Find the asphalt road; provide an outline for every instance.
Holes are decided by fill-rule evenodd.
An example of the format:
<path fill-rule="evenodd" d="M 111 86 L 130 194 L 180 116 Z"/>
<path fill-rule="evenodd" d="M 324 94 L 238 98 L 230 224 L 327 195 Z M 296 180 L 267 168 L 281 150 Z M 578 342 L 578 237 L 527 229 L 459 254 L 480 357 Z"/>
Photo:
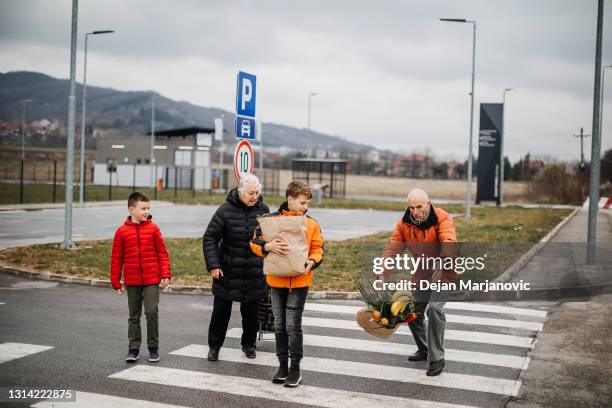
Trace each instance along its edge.
<path fill-rule="evenodd" d="M 552 305 L 520 303 L 516 308 L 506 309 L 488 305 L 447 303 L 446 346 L 447 370 L 438 378 L 425 377 L 425 362 L 407 362 L 406 356 L 416 350 L 411 337 L 404 326 L 388 341 L 377 340 L 356 327 L 353 314 L 358 302 L 317 303 L 309 301 L 304 315 L 305 357 L 302 363 L 304 384 L 296 389 L 286 389 L 269 381 L 275 369 L 274 343 L 269 333 L 258 344 L 258 359 L 246 360 L 239 349 L 240 319 L 238 310 L 234 309 L 227 338 L 218 363 L 206 361 L 207 329 L 211 311 L 212 298 L 208 296 L 162 294 L 160 305 L 160 349 L 162 358 L 159 363 L 151 363 L 142 358 L 147 353 L 143 345 L 139 363 L 131 366 L 123 361 L 127 346 L 127 299 L 109 289 L 31 280 L 0 274 L 0 390 L 6 393 L 7 387 L 69 388 L 77 391 L 77 404 L 55 404 L 60 407 L 85 406 L 111 406 L 156 407 L 150 402 L 191 407 L 295 407 L 310 405 L 334 407 L 363 406 L 375 407 L 448 406 L 503 407 L 519 391 L 521 373 L 530 368 L 528 353 L 535 344 L 535 337 L 548 315 L 543 310 Z M 31 345 L 52 347 L 30 355 Z M 15 349 L 29 355 L 14 356 Z M 12 405 L 29 407 L 32 402 Z"/>
<path fill-rule="evenodd" d="M 64 235 L 64 209 L 44 209 L 35 211 L 0 211 L 0 249 L 16 246 L 43 243 L 62 242 Z M 341 240 L 393 229 L 394 225 L 402 216 L 402 212 L 338 209 L 310 209 L 309 214 L 320 222 L 326 240 Z M 209 221 L 216 210 L 217 206 L 176 205 L 164 202 L 153 202 L 152 207 L 153 220 L 160 226 L 165 237 L 201 237 Z M 111 239 L 116 229 L 123 221 L 128 214 L 126 206 L 107 206 L 99 207 L 73 208 L 73 240 Z"/>

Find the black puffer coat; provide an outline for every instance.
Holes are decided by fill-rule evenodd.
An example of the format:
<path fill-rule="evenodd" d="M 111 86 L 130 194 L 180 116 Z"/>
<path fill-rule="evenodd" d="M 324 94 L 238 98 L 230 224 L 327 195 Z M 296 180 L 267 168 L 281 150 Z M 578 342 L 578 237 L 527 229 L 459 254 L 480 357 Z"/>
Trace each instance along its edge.
<path fill-rule="evenodd" d="M 256 205 L 250 207 L 246 206 L 239 198 L 237 190 L 235 187 L 229 192 L 225 203 L 218 208 L 207 227 L 203 237 L 203 249 L 206 266 L 209 273 L 212 269 L 220 268 L 225 276 L 213 281 L 213 294 L 227 300 L 242 302 L 250 302 L 259 301 L 264 294 L 263 260 L 251 251 L 249 243 L 258 224 L 256 216 L 269 213 L 269 208 L 263 203 L 261 195 Z"/>

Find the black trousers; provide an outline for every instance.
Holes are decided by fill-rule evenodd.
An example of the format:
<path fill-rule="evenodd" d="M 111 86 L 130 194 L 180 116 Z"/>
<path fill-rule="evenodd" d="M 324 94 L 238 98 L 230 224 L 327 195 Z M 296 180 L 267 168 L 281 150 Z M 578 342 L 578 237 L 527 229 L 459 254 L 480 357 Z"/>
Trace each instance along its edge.
<path fill-rule="evenodd" d="M 274 318 L 275 335 L 276 345 L 276 353 L 278 358 L 281 363 L 287 362 L 290 357 L 292 365 L 298 365 L 303 357 L 303 345 L 302 316 L 309 288 L 308 287 L 288 289 L 288 288 L 273 288 L 271 290 L 271 295 Z"/>
<path fill-rule="evenodd" d="M 221 348 L 224 342 L 231 315 L 233 301 L 226 300 L 216 296 L 214 298 L 213 309 L 208 334 L 208 341 L 209 347 L 217 349 Z M 256 338 L 259 327 L 258 314 L 258 302 L 240 303 L 240 310 L 242 318 L 242 332 L 241 345 L 246 346 L 255 346 Z"/>

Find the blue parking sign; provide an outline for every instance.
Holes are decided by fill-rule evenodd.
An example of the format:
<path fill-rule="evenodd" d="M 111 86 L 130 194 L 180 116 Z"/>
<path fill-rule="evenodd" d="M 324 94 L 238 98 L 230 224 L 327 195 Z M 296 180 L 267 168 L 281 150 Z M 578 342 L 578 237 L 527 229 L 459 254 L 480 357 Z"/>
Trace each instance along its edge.
<path fill-rule="evenodd" d="M 235 133 L 237 138 L 242 139 L 254 140 L 255 138 L 256 127 L 255 120 L 251 118 L 243 116 L 237 116 L 235 123 Z"/>
<path fill-rule="evenodd" d="M 236 103 L 236 111 L 237 115 L 242 116 L 255 117 L 256 87 L 256 76 L 239 70 L 237 80 Z"/>

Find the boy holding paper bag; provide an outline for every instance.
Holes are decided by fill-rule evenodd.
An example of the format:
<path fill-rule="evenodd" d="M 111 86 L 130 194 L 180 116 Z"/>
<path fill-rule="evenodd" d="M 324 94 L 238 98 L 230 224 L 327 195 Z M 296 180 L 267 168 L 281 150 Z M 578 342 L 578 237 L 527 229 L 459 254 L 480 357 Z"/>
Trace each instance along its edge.
<path fill-rule="evenodd" d="M 323 239 L 319 224 L 306 214 L 312 195 L 309 185 L 301 181 L 292 181 L 288 186 L 286 192 L 287 201 L 282 203 L 278 211 L 266 217 L 258 217 L 259 225 L 251 242 L 251 248 L 255 254 L 264 257 L 264 273 L 271 290 L 272 305 L 275 324 L 276 353 L 280 363 L 279 369 L 272 379 L 273 383 L 283 383 L 287 387 L 297 387 L 301 381 L 299 365 L 303 355 L 303 336 L 301 327 L 302 315 L 309 287 L 312 283 L 313 270 L 320 265 L 323 259 Z M 291 367 L 287 366 L 290 357 Z"/>

